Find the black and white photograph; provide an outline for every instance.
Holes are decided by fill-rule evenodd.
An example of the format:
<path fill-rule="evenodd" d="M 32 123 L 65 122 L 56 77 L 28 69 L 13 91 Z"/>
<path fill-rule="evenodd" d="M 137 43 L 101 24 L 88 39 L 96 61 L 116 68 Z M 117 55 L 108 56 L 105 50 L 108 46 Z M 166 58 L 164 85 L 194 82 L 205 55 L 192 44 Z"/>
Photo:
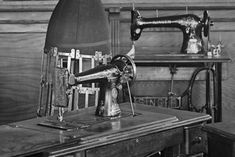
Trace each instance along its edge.
<path fill-rule="evenodd" d="M 235 0 L 0 0 L 0 157 L 235 157 L 235 9 Z"/>

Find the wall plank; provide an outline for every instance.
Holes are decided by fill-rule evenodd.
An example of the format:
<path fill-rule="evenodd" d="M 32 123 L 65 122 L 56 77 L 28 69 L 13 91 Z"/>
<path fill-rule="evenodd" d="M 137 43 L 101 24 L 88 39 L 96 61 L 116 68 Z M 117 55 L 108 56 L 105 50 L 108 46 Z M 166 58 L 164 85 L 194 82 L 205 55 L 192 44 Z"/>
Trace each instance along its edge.
<path fill-rule="evenodd" d="M 36 112 L 39 93 L 40 72 L 41 58 L 42 49 L 44 42 L 45 34 L 29 34 L 25 33 L 19 34 L 0 34 L 0 68 L 1 66 L 0 75 L 0 124 L 36 117 Z"/>

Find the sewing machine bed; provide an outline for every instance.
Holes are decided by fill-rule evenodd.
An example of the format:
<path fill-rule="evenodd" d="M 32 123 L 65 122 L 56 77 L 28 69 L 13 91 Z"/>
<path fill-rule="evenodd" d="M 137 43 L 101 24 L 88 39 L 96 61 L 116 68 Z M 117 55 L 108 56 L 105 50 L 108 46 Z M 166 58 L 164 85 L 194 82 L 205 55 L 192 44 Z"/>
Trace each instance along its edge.
<path fill-rule="evenodd" d="M 170 54 L 172 53 L 165 54 L 167 53 L 163 54 L 140 55 L 141 54 L 136 55 L 134 60 L 136 64 L 137 65 L 145 63 L 145 64 L 150 63 L 148 64 L 161 63 L 195 63 L 193 62 L 197 63 L 214 62 L 214 63 L 219 62 L 227 62 L 231 60 L 227 57 L 227 53 L 225 52 L 219 56 L 215 57 L 208 56 L 204 54 L 184 54 L 176 53 Z"/>
<path fill-rule="evenodd" d="M 60 154 L 67 152 L 72 152 L 81 151 L 99 146 L 110 144 L 120 141 L 126 140 L 151 134 L 196 123 L 202 122 L 211 118 L 210 116 L 202 114 L 185 112 L 186 111 L 180 111 L 169 109 L 160 109 L 160 108 L 142 105 L 136 105 L 136 111 L 137 115 L 133 117 L 131 114 L 130 105 L 127 103 L 121 105 L 121 110 L 125 113 L 124 116 L 114 119 L 102 118 L 94 116 L 95 110 L 93 107 L 84 109 L 80 111 L 75 111 L 69 114 L 65 115 L 65 120 L 73 123 L 79 126 L 84 123 L 86 127 L 68 131 L 66 130 L 37 125 L 40 123 L 50 120 L 54 120 L 55 117 L 45 118 L 37 118 L 14 123 L 7 125 L 0 126 L 0 135 L 1 139 L 0 148 L 0 154 L 4 156 L 13 156 L 18 155 L 22 156 L 40 153 L 47 153 L 51 155 Z M 177 137 L 182 134 L 177 133 L 174 140 L 181 143 L 183 139 Z M 170 138 L 173 134 L 171 132 Z M 174 145 L 174 142 L 170 143 Z"/>
<path fill-rule="evenodd" d="M 131 110 L 131 106 L 122 106 L 122 111 L 120 116 L 116 117 L 107 117 L 95 116 L 95 108 L 91 107 L 87 109 L 83 109 L 79 111 L 75 111 L 70 113 L 66 115 L 65 116 L 64 122 L 59 122 L 56 117 L 56 116 L 48 118 L 48 119 L 38 124 L 39 125 L 52 128 L 70 131 L 80 129 L 90 129 L 101 124 L 106 122 L 111 123 L 111 125 L 112 129 L 117 130 L 121 130 L 123 131 L 127 129 L 133 129 L 137 127 L 148 126 L 152 126 L 168 122 L 173 122 L 179 120 L 174 116 L 172 116 L 164 114 L 159 114 L 148 112 L 143 111 L 137 112 L 133 115 Z"/>

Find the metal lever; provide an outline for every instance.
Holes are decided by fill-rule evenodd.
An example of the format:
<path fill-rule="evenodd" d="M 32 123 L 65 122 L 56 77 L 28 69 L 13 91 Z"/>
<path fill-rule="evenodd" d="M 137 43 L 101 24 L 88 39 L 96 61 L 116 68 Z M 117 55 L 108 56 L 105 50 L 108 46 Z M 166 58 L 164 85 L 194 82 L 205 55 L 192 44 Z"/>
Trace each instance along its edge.
<path fill-rule="evenodd" d="M 130 101 L 131 111 L 132 109 L 132 115 L 135 116 L 134 105 L 133 106 L 131 95 L 129 82 L 127 80 L 128 93 Z"/>
<path fill-rule="evenodd" d="M 64 108 L 62 107 L 58 107 L 58 111 L 59 109 L 58 114 L 57 120 L 58 118 L 59 122 L 62 122 L 64 120 L 63 116 L 64 118 L 63 113 L 64 115 Z"/>
<path fill-rule="evenodd" d="M 167 107 L 171 107 L 172 105 L 172 100 L 173 102 L 172 98 L 173 99 L 172 97 L 176 95 L 173 91 L 174 81 L 174 75 L 175 75 L 177 70 L 175 64 L 172 68 L 172 66 L 170 67 L 171 79 L 171 84 L 170 89 L 168 93 Z"/>

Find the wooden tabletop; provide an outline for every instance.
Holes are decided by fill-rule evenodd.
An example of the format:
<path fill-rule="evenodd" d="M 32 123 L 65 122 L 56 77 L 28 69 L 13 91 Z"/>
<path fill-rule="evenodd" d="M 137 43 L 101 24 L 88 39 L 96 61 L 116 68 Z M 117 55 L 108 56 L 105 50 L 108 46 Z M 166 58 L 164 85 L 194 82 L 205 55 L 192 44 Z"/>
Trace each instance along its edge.
<path fill-rule="evenodd" d="M 223 54 L 217 57 L 213 56 L 213 57 L 202 54 L 162 54 L 144 55 L 136 55 L 134 60 L 137 65 L 143 63 L 181 63 L 203 63 L 207 62 L 212 63 L 219 63 L 228 62 L 232 60 L 228 57 L 227 53 L 224 52 Z"/>
<path fill-rule="evenodd" d="M 76 129 L 68 131 L 37 125 L 48 120 L 53 121 L 55 117 L 45 118 L 37 118 L 10 124 L 0 126 L 0 135 L 1 139 L 0 148 L 0 154 L 5 157 L 19 155 L 31 154 L 37 152 L 43 152 L 47 150 L 55 150 L 54 153 L 60 153 L 62 147 L 65 148 L 70 149 L 70 151 L 77 150 L 83 150 L 89 148 L 96 147 L 104 144 L 111 143 L 136 137 L 184 126 L 197 123 L 205 122 L 211 118 L 209 115 L 163 108 L 149 106 L 136 104 L 136 116 L 132 117 L 129 103 L 121 104 L 122 113 L 126 113 L 123 117 L 110 120 L 111 119 L 97 117 L 94 115 L 95 111 L 93 107 L 70 113 L 65 116 L 65 121 L 69 122 L 78 126 L 82 124 L 88 125 L 82 128 L 77 127 Z"/>

